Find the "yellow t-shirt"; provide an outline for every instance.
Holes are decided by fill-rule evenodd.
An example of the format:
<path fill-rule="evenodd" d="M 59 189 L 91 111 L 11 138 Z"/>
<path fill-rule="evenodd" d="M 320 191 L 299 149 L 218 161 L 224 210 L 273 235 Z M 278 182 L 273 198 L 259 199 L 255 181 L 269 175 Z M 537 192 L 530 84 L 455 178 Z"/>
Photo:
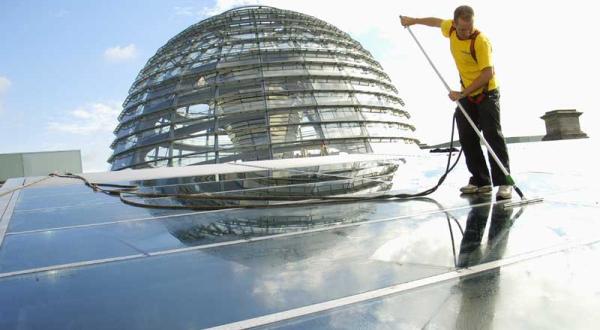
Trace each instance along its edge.
<path fill-rule="evenodd" d="M 463 40 L 458 39 L 456 31 L 453 31 L 451 36 L 450 31 L 454 20 L 444 20 L 441 25 L 441 29 L 442 33 L 445 37 L 450 38 L 450 48 L 464 86 L 468 86 L 480 75 L 482 70 L 488 67 L 493 67 L 492 52 L 492 47 L 487 37 L 481 33 L 477 37 L 474 45 L 477 63 L 473 58 L 470 51 L 471 39 Z M 495 90 L 499 85 L 494 74 L 488 85 L 488 90 Z M 483 87 L 470 94 L 474 95 L 482 93 Z"/>

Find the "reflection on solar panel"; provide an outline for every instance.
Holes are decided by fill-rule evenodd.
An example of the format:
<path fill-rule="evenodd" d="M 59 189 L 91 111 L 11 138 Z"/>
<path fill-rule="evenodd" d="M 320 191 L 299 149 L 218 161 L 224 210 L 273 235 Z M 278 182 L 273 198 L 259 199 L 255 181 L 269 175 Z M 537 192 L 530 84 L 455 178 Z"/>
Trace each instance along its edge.
<path fill-rule="evenodd" d="M 175 329 L 223 326 L 231 328 L 259 327 L 280 328 L 420 328 L 585 328 L 598 322 L 598 267 L 591 266 L 600 253 L 600 213 L 594 165 L 583 162 L 580 150 L 596 148 L 593 140 L 579 140 L 510 145 L 514 174 L 529 197 L 545 196 L 544 203 L 506 210 L 491 196 L 459 197 L 456 192 L 467 176 L 462 163 L 429 199 L 369 201 L 350 203 L 204 211 L 144 208 L 123 204 L 118 198 L 93 191 L 76 179 L 50 178 L 28 187 L 8 192 L 39 178 L 14 179 L 7 182 L 0 198 L 2 244 L 0 248 L 0 329 L 31 328 L 57 329 L 80 328 Z M 267 161 L 260 163 L 225 164 L 183 168 L 138 170 L 84 175 L 92 181 L 140 185 L 145 192 L 241 192 L 260 195 L 266 191 L 290 194 L 289 187 L 298 184 L 300 194 L 331 181 L 336 188 L 344 178 L 303 163 L 293 165 Z M 434 184 L 446 164 L 445 156 L 418 153 L 404 156 L 406 164 L 389 158 L 378 161 L 399 166 L 392 178 L 374 169 L 371 179 L 384 181 L 392 191 L 419 191 Z M 566 162 L 555 162 L 555 151 L 560 151 Z M 349 193 L 363 193 L 372 189 L 367 185 Z M 308 171 L 317 175 L 307 181 Z"/>
<path fill-rule="evenodd" d="M 366 161 L 343 164 L 330 164 L 305 168 L 275 170 L 255 165 L 259 172 L 237 173 L 210 178 L 203 182 L 164 184 L 146 186 L 142 183 L 135 192 L 122 194 L 122 199 L 129 204 L 157 208 L 170 208 L 213 209 L 222 208 L 288 205 L 292 203 L 308 203 L 317 198 L 333 198 L 337 195 L 344 195 L 344 198 L 349 198 L 358 193 L 362 195 L 368 192 L 386 191 L 391 187 L 391 180 L 399 164 L 392 161 Z"/>

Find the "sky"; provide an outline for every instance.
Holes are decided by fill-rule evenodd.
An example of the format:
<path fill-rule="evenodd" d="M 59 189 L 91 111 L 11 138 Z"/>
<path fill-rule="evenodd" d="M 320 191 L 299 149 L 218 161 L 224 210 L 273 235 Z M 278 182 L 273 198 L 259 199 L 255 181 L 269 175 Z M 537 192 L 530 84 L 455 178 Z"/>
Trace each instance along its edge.
<path fill-rule="evenodd" d="M 462 2 L 425 0 L 415 1 L 387 1 L 373 0 L 366 2 L 299 0 L 248 1 L 244 0 L 191 1 L 127 0 L 84 1 L 70 0 L 37 1 L 29 0 L 0 0 L 0 153 L 80 149 L 82 154 L 84 172 L 109 170 L 110 147 L 122 104 L 134 79 L 150 57 L 172 37 L 196 22 L 240 5 L 261 4 L 296 11 L 322 19 L 347 32 L 374 56 L 391 78 L 412 117 L 411 121 L 416 127 L 416 137 L 429 145 L 448 141 L 453 107 L 445 89 L 408 33 L 399 23 L 398 16 L 451 18 L 454 8 L 465 3 L 475 8 L 476 26 L 492 41 L 495 70 L 500 84 L 503 132 L 507 137 L 545 134 L 544 122 L 540 118 L 545 112 L 558 109 L 576 109 L 584 113 L 580 118 L 582 130 L 593 138 L 600 125 L 600 116 L 595 98 L 599 67 L 596 61 L 600 56 L 594 33 L 596 16 L 592 2 L 582 0 L 533 2 L 507 0 L 499 2 L 481 1 Z M 448 83 L 455 89 L 460 88 L 457 72 L 450 54 L 448 42 L 437 28 L 417 26 L 412 29 Z"/>

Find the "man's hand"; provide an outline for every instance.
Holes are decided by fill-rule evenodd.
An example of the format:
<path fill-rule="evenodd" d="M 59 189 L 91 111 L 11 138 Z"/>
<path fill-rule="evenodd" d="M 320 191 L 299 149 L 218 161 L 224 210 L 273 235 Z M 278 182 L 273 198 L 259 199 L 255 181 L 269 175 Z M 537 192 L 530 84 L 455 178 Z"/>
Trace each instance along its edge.
<path fill-rule="evenodd" d="M 418 24 L 434 27 L 441 27 L 443 20 L 438 18 L 432 17 L 420 18 L 416 18 L 405 16 L 400 16 L 400 18 L 401 24 L 405 27 Z"/>
<path fill-rule="evenodd" d="M 457 101 L 464 97 L 462 93 L 457 91 L 450 91 L 448 95 L 451 100 L 453 101 Z"/>
<path fill-rule="evenodd" d="M 400 16 L 400 18 L 401 24 L 405 27 L 407 27 L 416 24 L 416 19 L 411 17 L 405 16 Z"/>

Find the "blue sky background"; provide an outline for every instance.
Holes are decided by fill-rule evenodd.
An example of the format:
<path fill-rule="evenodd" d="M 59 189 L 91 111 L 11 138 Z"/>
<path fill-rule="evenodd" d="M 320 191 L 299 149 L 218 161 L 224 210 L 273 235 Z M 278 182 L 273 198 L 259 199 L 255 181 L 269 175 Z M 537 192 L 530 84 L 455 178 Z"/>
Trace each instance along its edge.
<path fill-rule="evenodd" d="M 1 0 L 0 8 L 0 153 L 53 150 L 82 149 L 84 171 L 99 171 L 108 169 L 107 159 L 117 116 L 131 84 L 148 59 L 169 39 L 196 22 L 236 6 L 259 3 L 302 12 L 325 20 L 348 32 L 372 53 L 390 75 L 407 104 L 417 128 L 417 137 L 428 143 L 444 142 L 448 139 L 452 105 L 444 89 L 407 33 L 398 23 L 398 15 L 450 17 L 454 7 L 463 3 L 431 0 L 407 2 L 373 1 L 362 3 L 338 1 L 256 1 L 234 0 L 198 1 L 66 1 Z M 568 3 L 552 1 L 531 4 L 514 1 L 492 2 L 470 1 L 476 10 L 477 24 L 491 39 L 502 93 L 504 131 L 507 136 L 544 134 L 544 123 L 538 118 L 546 111 L 563 108 L 576 108 L 585 114 L 581 117 L 583 129 L 592 137 L 600 118 L 596 98 L 596 77 L 599 72 L 596 62 L 598 57 L 597 36 L 593 34 L 595 16 L 591 6 L 582 0 Z M 415 27 L 415 31 L 447 80 L 458 89 L 456 71 L 449 53 L 447 42 L 435 28 Z"/>
<path fill-rule="evenodd" d="M 112 140 L 112 134 L 121 105 L 133 80 L 148 58 L 170 38 L 198 20 L 197 16 L 180 14 L 177 9 L 179 5 L 183 7 L 190 2 L 144 1 L 9 1 L 0 1 L 0 39 L 3 45 L 0 55 L 0 76 L 9 80 L 8 86 L 3 87 L 1 98 L 0 123 L 0 153 L 13 152 L 70 149 L 82 149 L 85 170 L 102 170 L 106 168 L 105 160 L 110 153 L 108 147 Z M 112 59 L 104 55 L 107 49 L 115 47 L 123 48 L 133 44 L 136 52 L 120 59 Z M 215 5 L 206 1 L 207 6 Z"/>

